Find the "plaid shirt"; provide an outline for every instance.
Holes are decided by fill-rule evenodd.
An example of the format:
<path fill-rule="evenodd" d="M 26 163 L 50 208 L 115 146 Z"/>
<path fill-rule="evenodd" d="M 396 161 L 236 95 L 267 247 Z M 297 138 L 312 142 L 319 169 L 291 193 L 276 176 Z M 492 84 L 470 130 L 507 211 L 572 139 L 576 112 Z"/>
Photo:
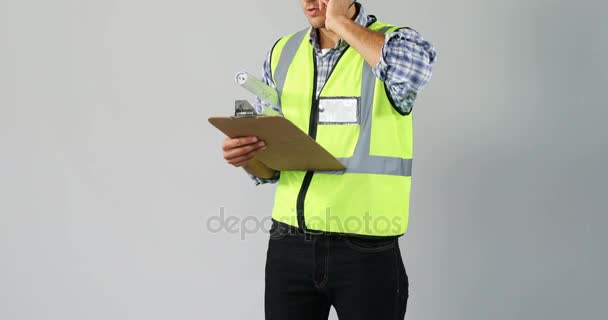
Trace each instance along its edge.
<path fill-rule="evenodd" d="M 436 52 L 432 44 L 422 38 L 415 30 L 402 28 L 385 35 L 385 39 L 379 63 L 372 68 L 375 75 L 384 82 L 394 102 L 396 111 L 403 115 L 411 113 L 418 91 L 430 80 L 432 73 L 432 66 L 436 59 Z M 336 47 L 326 50 L 322 50 L 319 45 L 317 32 L 311 32 L 309 40 L 314 48 L 317 66 L 317 90 L 316 95 L 318 96 L 328 78 L 330 72 L 343 52 L 347 49 L 348 45 L 343 39 L 339 40 Z M 365 13 L 363 6 L 358 3 L 359 9 L 355 22 L 363 26 L 371 24 L 376 18 Z M 271 77 L 271 72 L 269 63 L 271 52 L 269 52 L 264 63 L 262 81 L 270 86 L 275 87 Z M 281 172 L 277 172 L 270 180 L 251 176 L 257 185 L 265 183 L 274 183 L 278 181 Z M 274 109 L 281 113 L 280 107 L 269 106 Z M 263 103 L 259 98 L 255 100 L 257 104 Z"/>

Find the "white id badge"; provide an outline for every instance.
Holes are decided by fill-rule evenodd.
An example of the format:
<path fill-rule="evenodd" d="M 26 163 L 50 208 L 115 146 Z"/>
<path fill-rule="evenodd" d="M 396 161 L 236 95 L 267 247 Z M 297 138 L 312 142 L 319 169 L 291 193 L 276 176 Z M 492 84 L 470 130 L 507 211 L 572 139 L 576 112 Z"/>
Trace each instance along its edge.
<path fill-rule="evenodd" d="M 359 124 L 359 116 L 360 112 L 359 99 L 358 97 L 324 97 L 319 99 L 319 124 Z"/>

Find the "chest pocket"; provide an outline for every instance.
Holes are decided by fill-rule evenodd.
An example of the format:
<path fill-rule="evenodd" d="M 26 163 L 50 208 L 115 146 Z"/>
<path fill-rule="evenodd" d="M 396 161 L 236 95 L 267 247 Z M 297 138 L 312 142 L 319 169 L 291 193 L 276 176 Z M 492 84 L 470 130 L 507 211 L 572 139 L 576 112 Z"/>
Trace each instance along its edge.
<path fill-rule="evenodd" d="M 361 114 L 359 97 L 323 97 L 319 99 L 319 118 L 316 141 L 336 157 L 352 157 L 359 136 L 360 128 L 360 116 Z"/>
<path fill-rule="evenodd" d="M 360 123 L 360 101 L 359 97 L 322 97 L 319 101 L 319 124 L 329 124 L 356 125 Z"/>

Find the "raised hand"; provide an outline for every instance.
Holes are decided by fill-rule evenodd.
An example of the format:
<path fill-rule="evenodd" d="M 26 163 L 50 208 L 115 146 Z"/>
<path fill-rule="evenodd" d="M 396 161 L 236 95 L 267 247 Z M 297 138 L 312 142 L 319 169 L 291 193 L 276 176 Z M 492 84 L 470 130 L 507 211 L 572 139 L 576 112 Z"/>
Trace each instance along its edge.
<path fill-rule="evenodd" d="M 330 31 L 332 31 L 332 27 L 341 19 L 351 20 L 357 10 L 353 7 L 354 1 L 350 0 L 318 0 L 320 1 L 319 5 L 321 10 L 326 12 L 325 28 Z"/>

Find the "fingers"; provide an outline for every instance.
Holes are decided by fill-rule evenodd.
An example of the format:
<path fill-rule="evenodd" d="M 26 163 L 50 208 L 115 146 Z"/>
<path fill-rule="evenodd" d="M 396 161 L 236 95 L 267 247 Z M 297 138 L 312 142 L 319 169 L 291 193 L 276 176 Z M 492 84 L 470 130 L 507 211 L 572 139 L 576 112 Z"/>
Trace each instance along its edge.
<path fill-rule="evenodd" d="M 263 141 L 259 141 L 259 142 L 235 148 L 232 149 L 224 152 L 224 156 L 225 160 L 229 161 L 235 158 L 243 156 L 249 153 L 265 146 L 265 144 Z"/>
<path fill-rule="evenodd" d="M 259 140 L 257 137 L 253 136 L 249 137 L 234 138 L 234 139 L 227 137 L 224 141 L 222 145 L 222 150 L 225 151 L 229 151 L 235 148 L 237 148 L 246 145 L 252 144 L 258 142 Z"/>
<path fill-rule="evenodd" d="M 320 0 L 319 2 L 319 6 L 321 11 L 325 10 L 326 6 L 327 7 L 329 0 Z"/>
<path fill-rule="evenodd" d="M 239 166 L 243 164 L 253 158 L 258 153 L 266 148 L 266 145 L 264 141 L 259 141 L 254 137 L 246 137 L 248 138 L 226 139 L 223 145 L 223 155 L 225 160 L 229 163 L 235 166 Z M 252 144 L 251 142 L 253 141 L 258 141 Z"/>
<path fill-rule="evenodd" d="M 258 143 L 254 145 L 250 145 L 246 147 L 239 148 L 240 153 L 237 154 L 230 158 L 226 159 L 228 163 L 236 167 L 239 167 L 245 164 L 250 160 L 254 158 L 258 153 L 266 149 L 266 146 L 262 144 L 262 145 Z M 247 149 L 249 152 L 244 153 Z"/>
<path fill-rule="evenodd" d="M 252 154 L 247 156 L 240 157 L 243 159 L 241 159 L 235 160 L 231 162 L 228 163 L 232 165 L 235 167 L 240 167 L 244 165 L 249 161 L 254 158 L 257 153 L 257 151 Z"/>

